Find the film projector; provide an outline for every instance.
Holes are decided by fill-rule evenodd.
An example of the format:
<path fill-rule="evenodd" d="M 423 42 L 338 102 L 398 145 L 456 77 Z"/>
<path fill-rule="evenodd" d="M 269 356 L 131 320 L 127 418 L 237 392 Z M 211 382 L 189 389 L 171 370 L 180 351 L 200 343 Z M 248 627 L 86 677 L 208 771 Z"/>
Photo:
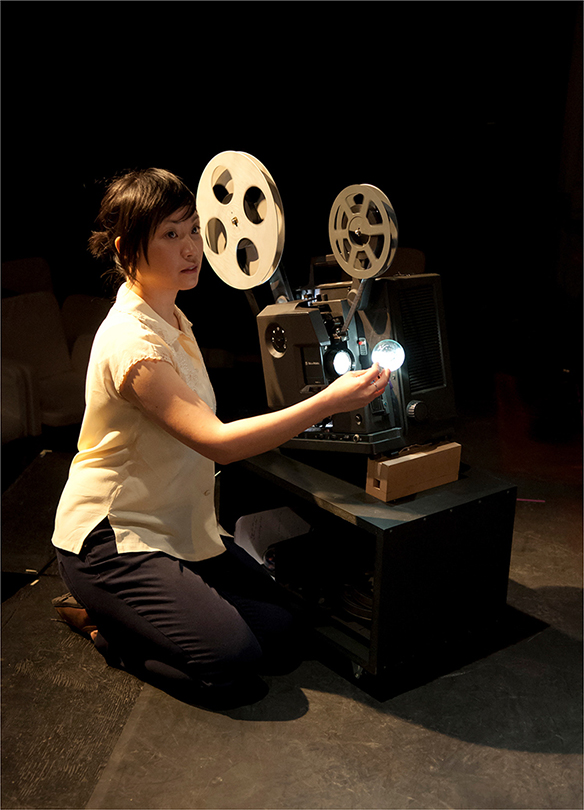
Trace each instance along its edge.
<path fill-rule="evenodd" d="M 241 469 L 226 472 L 226 520 L 251 520 L 253 537 L 259 537 L 262 518 L 291 508 L 306 524 L 283 537 L 270 523 L 267 545 L 254 549 L 282 587 L 309 611 L 322 651 L 341 674 L 381 700 L 453 669 L 449 654 L 467 656 L 467 640 L 487 638 L 505 611 L 516 489 L 475 469 L 459 474 L 461 445 L 449 440 L 456 416 L 439 275 L 407 271 L 408 263 L 399 259 L 397 218 L 387 195 L 372 185 L 349 185 L 338 194 L 330 211 L 328 230 L 332 254 L 312 262 L 306 287 L 294 293 L 279 266 L 284 244 L 284 214 L 279 192 L 268 170 L 255 158 L 243 152 L 222 152 L 204 169 L 197 193 L 206 257 L 217 275 L 230 286 L 245 291 L 255 309 L 268 404 L 275 411 L 311 396 L 351 369 L 367 369 L 376 361 L 391 369 L 391 386 L 367 407 L 347 414 L 333 414 L 275 451 L 244 460 Z M 261 307 L 254 294 L 261 286 L 269 303 Z M 365 493 L 361 476 L 365 465 L 367 469 Z"/>
<path fill-rule="evenodd" d="M 287 448 L 387 456 L 411 445 L 423 445 L 447 438 L 452 431 L 455 411 L 439 275 L 422 273 L 408 275 L 392 270 L 398 242 L 398 221 L 387 195 L 372 185 L 350 185 L 340 192 L 331 207 L 328 228 L 332 255 L 312 264 L 308 286 L 294 293 L 280 268 L 285 232 L 283 205 L 276 184 L 265 166 L 248 153 L 229 151 L 216 155 L 204 169 L 197 191 L 197 205 L 201 218 L 206 258 L 217 275 L 227 284 L 252 296 L 255 288 L 270 284 L 272 303 L 256 311 L 268 408 L 278 410 L 311 396 L 348 370 L 369 368 L 375 361 L 391 369 L 391 386 L 365 409 L 334 415 L 285 444 Z M 336 266 L 338 281 L 319 284 L 317 276 L 321 268 Z"/>

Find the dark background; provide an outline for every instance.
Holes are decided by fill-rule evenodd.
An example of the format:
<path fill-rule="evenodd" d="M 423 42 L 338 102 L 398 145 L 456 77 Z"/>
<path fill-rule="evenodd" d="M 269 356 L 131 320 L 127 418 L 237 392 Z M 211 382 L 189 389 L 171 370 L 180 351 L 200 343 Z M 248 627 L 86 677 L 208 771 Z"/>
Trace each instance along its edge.
<path fill-rule="evenodd" d="M 39 255 L 48 259 L 58 300 L 75 291 L 110 295 L 101 276 L 104 270 L 87 255 L 86 244 L 103 190 L 103 180 L 127 168 L 158 166 L 177 172 L 195 190 L 205 164 L 224 149 L 250 151 L 269 168 L 281 194 L 287 221 L 283 266 L 294 287 L 306 282 L 311 257 L 328 252 L 328 213 L 339 190 L 354 183 L 372 183 L 392 200 L 400 226 L 400 245 L 425 251 L 428 270 L 442 275 L 456 391 L 459 403 L 486 406 L 493 400 L 496 374 L 513 374 L 525 396 L 559 422 L 558 402 L 574 414 L 580 411 L 582 332 L 581 270 L 582 168 L 581 4 L 577 2 L 127 2 L 3 2 L 3 260 Z M 248 355 L 259 354 L 254 323 L 244 294 L 224 286 L 208 266 L 196 292 L 180 300 L 203 347 L 227 348 Z"/>

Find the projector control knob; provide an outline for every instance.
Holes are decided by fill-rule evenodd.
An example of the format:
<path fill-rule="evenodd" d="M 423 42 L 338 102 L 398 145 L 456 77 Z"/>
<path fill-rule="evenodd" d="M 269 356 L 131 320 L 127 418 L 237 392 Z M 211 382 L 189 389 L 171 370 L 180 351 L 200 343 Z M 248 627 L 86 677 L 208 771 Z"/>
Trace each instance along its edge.
<path fill-rule="evenodd" d="M 429 414 L 427 406 L 423 401 L 417 400 L 413 400 L 408 403 L 406 411 L 409 418 L 418 422 L 425 421 L 428 417 Z"/>

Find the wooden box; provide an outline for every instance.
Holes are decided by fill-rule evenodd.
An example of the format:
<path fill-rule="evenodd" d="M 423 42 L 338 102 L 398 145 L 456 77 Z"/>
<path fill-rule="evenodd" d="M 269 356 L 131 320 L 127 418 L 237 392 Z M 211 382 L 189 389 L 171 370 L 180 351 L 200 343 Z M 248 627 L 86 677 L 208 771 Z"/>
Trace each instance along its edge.
<path fill-rule="evenodd" d="M 461 452 L 461 445 L 453 442 L 427 446 L 417 451 L 411 451 L 398 457 L 388 458 L 369 459 L 367 472 L 366 493 L 386 502 L 401 498 L 458 480 Z"/>

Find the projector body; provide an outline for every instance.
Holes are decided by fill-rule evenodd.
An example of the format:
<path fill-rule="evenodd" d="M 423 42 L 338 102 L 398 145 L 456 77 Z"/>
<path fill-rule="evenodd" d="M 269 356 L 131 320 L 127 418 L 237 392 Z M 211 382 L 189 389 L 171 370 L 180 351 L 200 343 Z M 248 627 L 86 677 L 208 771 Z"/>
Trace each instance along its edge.
<path fill-rule="evenodd" d="M 392 371 L 391 382 L 383 395 L 364 408 L 348 413 L 336 414 L 287 443 L 286 447 L 373 454 L 392 452 L 413 444 L 424 444 L 451 437 L 456 417 L 440 280 L 437 274 L 384 276 L 367 281 L 367 289 L 344 334 L 343 329 L 349 315 L 351 283 L 325 284 L 314 290 L 312 297 L 269 305 L 258 314 L 257 321 L 268 406 L 275 410 L 297 403 L 323 389 L 339 375 L 335 368 L 335 359 L 340 352 L 353 370 L 371 367 L 371 352 L 380 341 L 389 338 L 402 344 L 406 358 L 400 369 Z"/>

